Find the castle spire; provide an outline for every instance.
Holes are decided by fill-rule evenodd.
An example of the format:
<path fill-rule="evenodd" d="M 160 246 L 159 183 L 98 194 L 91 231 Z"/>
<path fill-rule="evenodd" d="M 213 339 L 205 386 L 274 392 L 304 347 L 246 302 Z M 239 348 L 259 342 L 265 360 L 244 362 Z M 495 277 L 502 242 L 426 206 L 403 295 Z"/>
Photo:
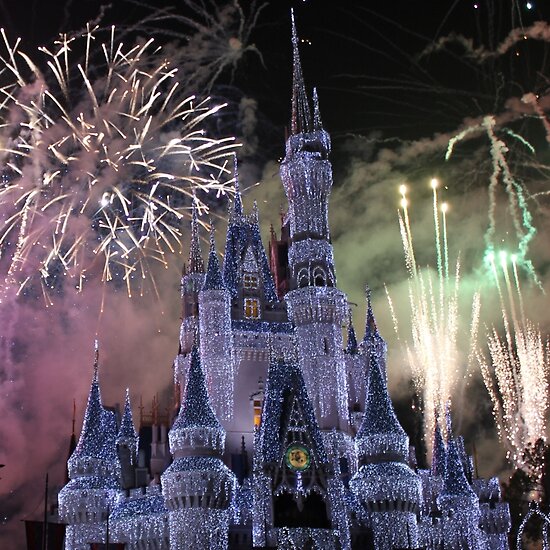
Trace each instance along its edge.
<path fill-rule="evenodd" d="M 384 376 L 386 375 L 386 356 L 387 346 L 385 341 L 379 332 L 373 311 L 371 297 L 372 292 L 367 284 L 365 292 L 367 309 L 366 313 L 365 332 L 361 345 L 362 352 L 366 355 L 370 366 L 375 358 Z"/>
<path fill-rule="evenodd" d="M 130 449 L 132 457 L 137 456 L 138 437 L 133 420 L 130 399 L 129 389 L 127 387 L 126 392 L 124 410 L 119 431 L 117 437 L 116 441 L 118 445 L 125 445 Z"/>
<path fill-rule="evenodd" d="M 243 207 L 239 181 L 238 170 L 238 161 L 237 156 L 238 155 L 234 154 L 234 179 L 235 199 L 234 197 L 232 216 L 236 219 L 240 219 L 243 214 Z"/>
<path fill-rule="evenodd" d="M 209 448 L 219 452 L 223 452 L 225 432 L 218 420 L 211 406 L 209 398 L 204 375 L 201 365 L 198 348 L 195 342 L 192 349 L 186 389 L 185 394 L 178 416 L 169 433 L 170 449 L 176 457 L 179 451 L 196 447 Z"/>
<path fill-rule="evenodd" d="M 475 501 L 476 497 L 474 492 L 467 481 L 462 462 L 459 455 L 456 440 L 451 436 L 447 446 L 447 452 L 443 491 L 441 493 L 440 498 L 467 497 Z"/>
<path fill-rule="evenodd" d="M 192 216 L 191 225 L 191 238 L 189 258 L 189 273 L 204 273 L 204 261 L 203 261 L 198 228 L 198 215 L 197 198 L 193 192 Z"/>
<path fill-rule="evenodd" d="M 306 133 L 311 131 L 311 115 L 302 72 L 298 46 L 298 38 L 293 10 L 291 10 L 292 32 L 293 58 L 293 82 L 292 105 L 291 134 L 296 134 L 305 132 Z"/>
<path fill-rule="evenodd" d="M 210 241 L 210 247 L 207 271 L 205 280 L 203 290 L 222 290 L 225 288 L 217 254 L 214 235 L 214 227 L 211 222 Z"/>
<path fill-rule="evenodd" d="M 373 356 L 369 369 L 367 393 L 365 405 L 365 411 L 362 423 L 356 437 L 359 455 L 371 461 L 377 459 L 390 460 L 400 462 L 406 462 L 409 451 L 408 437 L 397 419 L 388 391 L 385 377 L 382 373 L 377 358 Z"/>
<path fill-rule="evenodd" d="M 445 476 L 446 460 L 446 455 L 447 453 L 440 426 L 439 419 L 436 419 L 432 456 L 431 472 L 432 474 L 443 478 Z"/>
<path fill-rule="evenodd" d="M 102 405 L 98 376 L 99 345 L 96 339 L 94 346 L 94 371 L 88 398 L 82 429 L 75 449 L 68 461 L 69 474 L 72 479 L 84 471 L 88 471 L 90 461 L 96 464 L 97 475 L 113 472 L 117 467 L 118 458 L 116 454 L 115 442 L 116 432 L 116 422 L 113 412 L 105 410 Z"/>

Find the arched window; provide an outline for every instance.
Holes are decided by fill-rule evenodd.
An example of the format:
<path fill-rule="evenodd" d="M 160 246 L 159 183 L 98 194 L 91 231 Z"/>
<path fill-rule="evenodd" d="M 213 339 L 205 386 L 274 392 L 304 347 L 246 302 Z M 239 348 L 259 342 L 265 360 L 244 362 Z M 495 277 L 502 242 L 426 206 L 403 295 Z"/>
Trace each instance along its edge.
<path fill-rule="evenodd" d="M 314 285 L 317 286 L 326 286 L 326 279 L 327 279 L 325 270 L 321 267 L 320 266 L 316 266 L 313 271 L 313 277 Z"/>
<path fill-rule="evenodd" d="M 308 270 L 305 266 L 298 271 L 297 279 L 298 287 L 299 288 L 303 288 L 309 285 L 309 277 Z"/>

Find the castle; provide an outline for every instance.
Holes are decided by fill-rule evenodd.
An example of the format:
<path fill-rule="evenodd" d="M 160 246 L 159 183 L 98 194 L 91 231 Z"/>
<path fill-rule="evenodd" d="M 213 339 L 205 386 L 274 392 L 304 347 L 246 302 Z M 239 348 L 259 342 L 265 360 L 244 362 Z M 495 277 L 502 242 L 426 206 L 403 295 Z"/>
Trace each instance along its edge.
<path fill-rule="evenodd" d="M 219 260 L 212 233 L 207 265 L 203 262 L 196 209 L 193 213 L 189 262 L 181 278 L 182 321 L 173 377 L 182 389 L 180 408 L 169 429 L 154 422 L 148 438 L 136 432 L 128 395 L 121 421 L 101 403 L 97 351 L 93 377 L 80 438 L 68 461 L 69 480 L 58 496 L 60 516 L 66 524 L 65 550 L 105 547 L 133 549 L 211 549 L 280 548 L 353 549 L 508 549 L 509 507 L 501 501 L 498 479 L 477 479 L 461 438 L 454 437 L 449 423 L 436 426 L 431 469 L 418 469 L 409 439 L 396 417 L 386 384 L 386 344 L 378 331 L 368 294 L 364 339 L 357 342 L 346 296 L 337 286 L 328 219 L 328 203 L 332 185 L 331 141 L 322 124 L 317 95 L 313 92 L 313 114 L 303 81 L 296 30 L 293 23 L 293 84 L 291 132 L 280 171 L 289 206 L 279 238 L 272 232 L 267 254 L 261 240 L 257 211 L 245 216 L 237 181 L 229 217 L 223 265 Z M 346 346 L 342 334 L 347 326 Z"/>

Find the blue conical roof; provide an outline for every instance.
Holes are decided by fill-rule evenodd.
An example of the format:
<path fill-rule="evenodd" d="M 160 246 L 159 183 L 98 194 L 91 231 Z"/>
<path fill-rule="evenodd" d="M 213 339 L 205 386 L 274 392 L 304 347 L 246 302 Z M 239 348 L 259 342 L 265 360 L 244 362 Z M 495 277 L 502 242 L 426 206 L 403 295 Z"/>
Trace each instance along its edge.
<path fill-rule="evenodd" d="M 292 30 L 293 62 L 293 82 L 292 107 L 291 130 L 292 134 L 306 133 L 311 131 L 311 114 L 304 82 L 298 46 L 299 42 L 295 22 L 293 9 L 291 10 Z"/>
<path fill-rule="evenodd" d="M 361 346 L 365 354 L 370 358 L 375 355 L 378 361 L 379 365 L 383 372 L 385 372 L 386 353 L 387 347 L 386 342 L 379 333 L 373 311 L 371 300 L 371 290 L 367 285 L 366 290 L 367 311 L 366 315 L 365 334 Z"/>
<path fill-rule="evenodd" d="M 128 445 L 134 454 L 137 452 L 138 437 L 133 420 L 129 391 L 127 388 L 126 393 L 124 410 L 119 431 L 117 437 L 117 443 L 122 443 Z"/>
<path fill-rule="evenodd" d="M 204 283 L 203 290 L 221 290 L 225 289 L 222 275 L 215 245 L 214 232 L 212 228 L 210 236 L 210 247 L 206 277 Z"/>
<path fill-rule="evenodd" d="M 433 446 L 431 471 L 433 475 L 444 477 L 446 464 L 446 454 L 447 454 L 440 426 L 438 421 L 436 421 Z"/>
<path fill-rule="evenodd" d="M 382 374 L 377 360 L 373 360 L 370 365 L 364 417 L 359 431 L 356 437 L 358 439 L 381 434 L 398 434 L 407 437 L 396 416 L 388 391 L 385 377 Z"/>
<path fill-rule="evenodd" d="M 185 396 L 177 418 L 172 428 L 173 431 L 191 428 L 207 427 L 223 430 L 210 404 L 208 393 L 206 386 L 205 379 L 202 369 L 197 345 L 195 344 L 192 349 Z"/>
<path fill-rule="evenodd" d="M 447 450 L 447 456 L 443 490 L 441 494 L 442 497 L 449 497 L 464 496 L 476 498 L 474 492 L 467 481 L 457 447 L 455 439 L 451 437 L 448 443 Z"/>
<path fill-rule="evenodd" d="M 71 476 L 78 471 L 82 470 L 79 466 L 81 460 L 95 459 L 102 462 L 103 466 L 98 466 L 103 473 L 107 469 L 113 472 L 116 468 L 118 459 L 116 452 L 116 439 L 117 431 L 116 420 L 114 412 L 105 410 L 102 404 L 98 376 L 98 359 L 99 355 L 97 341 L 96 344 L 94 366 L 94 372 L 90 389 L 81 433 L 76 447 L 68 461 L 69 469 Z"/>

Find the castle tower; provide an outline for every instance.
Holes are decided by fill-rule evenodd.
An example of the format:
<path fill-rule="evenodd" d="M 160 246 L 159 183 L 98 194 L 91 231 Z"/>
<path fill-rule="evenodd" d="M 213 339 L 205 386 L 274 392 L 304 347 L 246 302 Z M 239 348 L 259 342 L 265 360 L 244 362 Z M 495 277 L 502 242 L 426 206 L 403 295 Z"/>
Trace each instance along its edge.
<path fill-rule="evenodd" d="M 289 317 L 296 327 L 296 340 L 309 396 L 315 404 L 322 428 L 335 428 L 348 429 L 348 398 L 346 368 L 343 353 L 342 327 L 347 319 L 348 309 L 345 295 L 336 288 L 333 253 L 328 224 L 328 201 L 332 186 L 332 168 L 328 157 L 330 150 L 330 137 L 322 127 L 316 94 L 314 98 L 314 116 L 312 121 L 303 79 L 298 49 L 298 39 L 293 18 L 292 23 L 292 36 L 294 63 L 291 132 L 286 144 L 286 155 L 281 165 L 281 176 L 289 207 L 290 243 L 288 254 L 290 274 L 290 291 L 285 295 Z"/>
<path fill-rule="evenodd" d="M 198 349 L 195 345 L 192 349 L 188 380 L 184 399 L 177 418 L 169 433 L 170 448 L 174 461 L 161 476 L 163 494 L 169 513 L 170 535 L 170 548 L 178 549 L 191 548 L 198 550 L 222 550 L 227 548 L 230 514 L 229 509 L 236 481 L 234 474 L 224 465 L 221 459 L 225 445 L 225 433 L 210 405 L 204 377 L 200 361 Z"/>
<path fill-rule="evenodd" d="M 196 199 L 194 197 L 192 206 L 191 237 L 188 266 L 184 266 L 181 282 L 181 291 L 182 309 L 180 333 L 179 348 L 178 354 L 174 362 L 174 381 L 182 387 L 188 370 L 189 358 L 195 333 L 198 328 L 199 306 L 199 293 L 204 284 L 205 271 L 200 242 Z"/>
<path fill-rule="evenodd" d="M 126 389 L 125 405 L 120 427 L 116 440 L 117 451 L 121 467 L 121 484 L 124 489 L 129 489 L 135 486 L 135 477 L 134 472 L 137 462 L 138 436 L 134 425 L 130 401 L 129 389 Z"/>
<path fill-rule="evenodd" d="M 212 228 L 210 239 L 210 247 L 207 271 L 203 287 L 199 293 L 199 326 L 201 358 L 214 410 L 223 420 L 228 420 L 232 417 L 233 411 L 234 379 L 234 366 L 232 351 L 233 345 L 231 327 L 231 298 L 223 279 L 215 246 L 214 232 Z"/>
<path fill-rule="evenodd" d="M 369 512 L 372 523 L 374 546 L 377 550 L 389 550 L 400 548 L 418 547 L 418 533 L 417 516 L 421 499 L 421 483 L 419 478 L 407 464 L 409 456 L 409 441 L 395 414 L 388 392 L 385 377 L 381 372 L 376 353 L 370 359 L 370 366 L 364 417 L 361 427 L 356 436 L 357 453 L 360 467 L 357 473 L 350 482 L 350 488 L 361 503 Z"/>
<path fill-rule="evenodd" d="M 445 548 L 452 550 L 460 550 L 464 548 L 471 550 L 477 550 L 486 547 L 481 545 L 481 533 L 479 528 L 480 516 L 478 498 L 467 481 L 455 439 L 451 436 L 447 444 L 446 463 L 443 489 L 437 499 L 438 506 L 442 515 L 442 531 L 445 536 Z"/>
<path fill-rule="evenodd" d="M 334 468 L 322 433 L 316 420 L 313 407 L 306 391 L 301 371 L 297 364 L 272 358 L 268 375 L 261 421 L 256 433 L 253 477 L 254 507 L 252 532 L 255 547 L 338 549 L 350 550 L 350 537 L 342 482 Z"/>
<path fill-rule="evenodd" d="M 82 429 L 77 446 L 68 461 L 68 466 L 70 481 L 63 487 L 58 496 L 60 518 L 67 523 L 65 539 L 65 550 L 88 550 L 91 543 L 104 543 L 108 536 L 108 521 L 109 510 L 115 506 L 121 495 L 121 489 L 118 479 L 120 467 L 116 449 L 117 426 L 114 412 L 106 410 L 102 407 L 98 375 L 98 350 L 96 341 L 94 373 L 88 398 Z"/>

